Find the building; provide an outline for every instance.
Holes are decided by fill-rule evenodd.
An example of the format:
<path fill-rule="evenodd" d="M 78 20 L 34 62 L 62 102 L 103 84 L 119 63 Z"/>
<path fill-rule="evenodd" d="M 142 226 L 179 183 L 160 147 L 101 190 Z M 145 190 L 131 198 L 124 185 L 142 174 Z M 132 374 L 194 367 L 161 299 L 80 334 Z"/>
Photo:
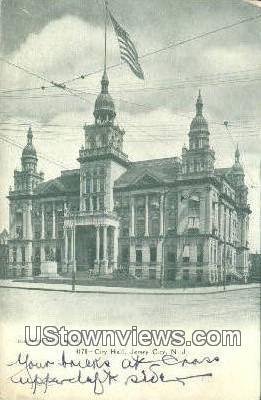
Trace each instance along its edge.
<path fill-rule="evenodd" d="M 113 100 L 108 91 L 109 81 L 105 71 L 101 83 L 101 91 L 95 102 L 94 124 L 84 126 L 85 143 L 79 151 L 79 169 L 63 171 L 59 177 L 45 182 L 43 173 L 37 172 L 37 153 L 32 141 L 33 135 L 30 127 L 27 136 L 27 143 L 23 151 L 21 161 L 21 171 L 14 171 L 14 188 L 9 191 L 10 215 L 9 276 L 61 275 L 75 271 L 90 271 L 96 275 L 111 275 L 115 269 L 124 270 L 135 278 L 196 282 L 216 283 L 238 279 L 248 279 L 248 237 L 250 208 L 247 202 L 248 189 L 244 182 L 244 171 L 240 162 L 240 154 L 237 148 L 233 167 L 215 169 L 215 152 L 210 146 L 210 134 L 207 122 L 203 115 L 203 103 L 200 91 L 196 103 L 196 114 L 191 123 L 188 135 L 190 146 L 183 148 L 181 157 L 177 157 L 131 162 L 123 150 L 124 132 L 115 122 L 116 113 Z"/>
<path fill-rule="evenodd" d="M 9 262 L 8 249 L 8 233 L 6 229 L 2 229 L 4 230 L 0 233 L 0 278 L 6 278 L 7 276 L 7 271 Z"/>

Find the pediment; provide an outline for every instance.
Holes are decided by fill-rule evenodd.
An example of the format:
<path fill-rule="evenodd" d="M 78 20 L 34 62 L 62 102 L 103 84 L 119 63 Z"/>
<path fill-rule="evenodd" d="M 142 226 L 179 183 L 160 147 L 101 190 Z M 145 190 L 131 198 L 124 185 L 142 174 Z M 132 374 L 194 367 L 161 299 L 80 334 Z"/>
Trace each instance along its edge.
<path fill-rule="evenodd" d="M 42 193 L 59 193 L 64 191 L 64 187 L 62 183 L 57 181 L 55 182 L 51 182 L 44 187 L 42 191 Z"/>
<path fill-rule="evenodd" d="M 145 172 L 134 180 L 132 183 L 133 184 L 138 187 L 140 188 L 148 186 L 152 186 L 157 185 L 161 183 L 161 180 L 159 179 L 149 172 Z"/>

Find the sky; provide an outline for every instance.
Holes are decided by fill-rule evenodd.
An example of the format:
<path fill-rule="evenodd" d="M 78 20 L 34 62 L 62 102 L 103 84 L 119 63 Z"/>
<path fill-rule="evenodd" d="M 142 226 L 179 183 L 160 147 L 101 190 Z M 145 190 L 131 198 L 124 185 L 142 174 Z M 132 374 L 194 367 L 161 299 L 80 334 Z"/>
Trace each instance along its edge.
<path fill-rule="evenodd" d="M 216 151 L 216 167 L 228 167 L 233 165 L 235 148 L 238 143 L 249 189 L 249 201 L 252 211 L 250 230 L 250 243 L 252 252 L 260 249 L 260 167 L 261 142 L 260 138 L 261 118 L 260 103 L 261 81 L 261 18 L 250 21 L 188 42 L 145 57 L 141 56 L 153 51 L 260 14 L 259 1 L 226 0 L 147 0 L 109 0 L 110 9 L 117 20 L 129 33 L 136 45 L 145 75 L 145 82 L 136 78 L 125 64 L 109 69 L 110 91 L 114 99 L 117 113 L 117 123 L 126 130 L 124 150 L 132 161 L 153 158 L 180 156 L 182 146 L 188 142 L 189 125 L 195 113 L 195 102 L 200 88 L 204 103 L 204 114 L 209 123 L 211 145 Z M 99 91 L 104 54 L 104 15 L 102 0 L 1 0 L 1 57 L 26 69 L 50 81 L 63 82 L 85 74 L 97 72 L 87 77 L 67 83 L 68 91 L 64 91 L 39 78 L 0 61 L 0 136 L 12 144 L 0 140 L 0 229 L 8 226 L 8 203 L 6 199 L 10 185 L 13 186 L 13 170 L 20 167 L 21 147 L 26 143 L 26 132 L 30 123 L 33 129 L 35 146 L 39 157 L 38 168 L 44 171 L 46 180 L 58 176 L 62 169 L 78 168 L 77 156 L 84 139 L 83 124 L 93 122 L 94 101 Z M 110 25 L 108 31 L 108 66 L 120 63 L 117 41 Z M 224 121 L 228 121 L 228 131 L 224 125 Z"/>

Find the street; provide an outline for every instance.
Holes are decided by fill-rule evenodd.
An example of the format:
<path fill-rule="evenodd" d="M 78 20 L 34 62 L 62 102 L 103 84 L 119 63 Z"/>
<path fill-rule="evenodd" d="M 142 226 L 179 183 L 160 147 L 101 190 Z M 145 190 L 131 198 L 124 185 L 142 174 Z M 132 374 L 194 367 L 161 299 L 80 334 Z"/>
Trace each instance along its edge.
<path fill-rule="evenodd" d="M 228 325 L 235 328 L 247 326 L 258 326 L 259 320 L 259 289 L 255 288 L 226 292 L 208 294 L 180 295 L 176 296 L 172 294 L 168 295 L 117 294 L 79 293 L 71 293 L 21 290 L 0 288 L 1 319 L 2 323 L 9 324 L 13 322 L 33 324 L 41 322 L 41 324 L 59 324 L 79 326 L 99 325 L 109 328 L 116 325 L 120 327 L 135 325 L 153 328 L 163 327 L 192 326 L 202 329 L 206 326 L 212 326 L 218 324 L 222 327 Z"/>

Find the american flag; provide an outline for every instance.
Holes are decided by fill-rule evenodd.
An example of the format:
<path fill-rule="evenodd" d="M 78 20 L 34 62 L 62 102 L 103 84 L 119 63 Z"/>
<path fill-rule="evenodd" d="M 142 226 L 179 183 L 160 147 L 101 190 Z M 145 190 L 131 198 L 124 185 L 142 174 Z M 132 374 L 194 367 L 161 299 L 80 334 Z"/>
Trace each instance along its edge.
<path fill-rule="evenodd" d="M 144 80 L 144 74 L 142 69 L 139 63 L 139 59 L 137 51 L 134 44 L 130 38 L 128 33 L 123 29 L 115 19 L 111 13 L 110 11 L 109 13 L 110 17 L 117 37 L 119 45 L 120 50 L 121 60 L 127 63 L 134 74 L 139 78 Z"/>

